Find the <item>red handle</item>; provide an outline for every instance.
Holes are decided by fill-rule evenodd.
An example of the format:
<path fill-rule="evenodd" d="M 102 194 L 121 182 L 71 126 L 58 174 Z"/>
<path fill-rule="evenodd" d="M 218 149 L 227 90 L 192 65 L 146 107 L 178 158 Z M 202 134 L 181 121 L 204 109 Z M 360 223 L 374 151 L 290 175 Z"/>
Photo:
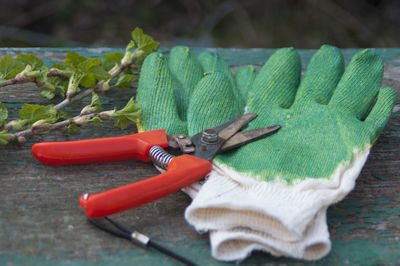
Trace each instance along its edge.
<path fill-rule="evenodd" d="M 150 161 L 149 156 L 149 150 L 152 146 L 157 145 L 165 148 L 169 146 L 164 128 L 135 134 L 117 137 L 101 138 L 84 140 L 56 142 L 44 142 L 33 145 L 32 150 L 33 155 L 44 164 L 55 165 L 83 164 L 92 163 L 111 162 L 135 159 L 146 161 Z"/>
<path fill-rule="evenodd" d="M 183 155 L 178 157 L 173 158 L 167 167 L 167 171 L 154 177 L 96 194 L 86 195 L 81 196 L 79 201 L 80 205 L 84 208 L 88 217 L 102 217 L 106 216 L 129 209 L 137 207 L 141 205 L 158 199 L 174 192 L 199 180 L 207 175 L 211 171 L 212 165 L 209 161 L 190 155 Z"/>

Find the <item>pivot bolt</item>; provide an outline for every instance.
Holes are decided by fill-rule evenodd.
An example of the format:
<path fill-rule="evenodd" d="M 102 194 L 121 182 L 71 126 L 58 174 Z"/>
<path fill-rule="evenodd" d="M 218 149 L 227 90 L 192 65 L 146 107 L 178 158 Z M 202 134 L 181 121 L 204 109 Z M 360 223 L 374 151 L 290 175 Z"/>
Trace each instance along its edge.
<path fill-rule="evenodd" d="M 218 135 L 216 131 L 217 130 L 212 129 L 208 129 L 204 131 L 203 131 L 201 139 L 202 142 L 209 144 L 216 143 L 218 140 Z"/>

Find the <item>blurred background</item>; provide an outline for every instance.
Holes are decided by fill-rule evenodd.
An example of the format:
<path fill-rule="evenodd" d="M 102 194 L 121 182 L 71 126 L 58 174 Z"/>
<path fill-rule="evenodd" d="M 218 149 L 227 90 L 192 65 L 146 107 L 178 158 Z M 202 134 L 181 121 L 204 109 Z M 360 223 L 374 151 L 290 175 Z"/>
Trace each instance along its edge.
<path fill-rule="evenodd" d="M 168 47 L 179 44 L 200 47 L 274 48 L 288 46 L 299 48 L 317 48 L 322 44 L 328 43 L 342 48 L 349 47 L 400 47 L 400 1 L 392 0 L 328 0 L 324 1 L 312 0 L 275 0 L 265 1 L 249 0 L 245 1 L 231 0 L 180 0 L 176 1 L 150 0 L 146 1 L 122 0 L 55 0 L 51 1 L 35 0 L 0 0 L 0 47 L 34 47 L 39 46 L 52 47 L 65 46 L 74 47 L 78 46 L 89 47 L 124 47 L 130 38 L 130 33 L 137 25 L 160 42 L 162 47 Z"/>

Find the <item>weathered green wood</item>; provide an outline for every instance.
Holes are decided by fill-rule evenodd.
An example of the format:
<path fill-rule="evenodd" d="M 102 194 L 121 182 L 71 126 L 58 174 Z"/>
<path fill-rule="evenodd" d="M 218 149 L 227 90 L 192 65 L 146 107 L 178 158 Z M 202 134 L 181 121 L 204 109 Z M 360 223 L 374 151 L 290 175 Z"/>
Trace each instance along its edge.
<path fill-rule="evenodd" d="M 155 251 L 141 249 L 124 240 L 117 239 L 95 229 L 87 221 L 77 202 L 79 196 L 84 192 L 97 192 L 155 175 L 157 171 L 149 164 L 134 161 L 119 163 L 77 166 L 52 167 L 41 165 L 31 155 L 30 148 L 33 143 L 40 141 L 67 140 L 128 134 L 137 131 L 133 126 L 124 131 L 114 129 L 110 123 L 101 127 L 85 127 L 76 135 L 68 135 L 60 132 L 32 137 L 26 144 L 0 147 L 0 265 L 71 265 L 117 265 L 160 265 L 176 265 L 175 261 Z M 331 253 L 320 261 L 309 264 L 322 265 L 358 264 L 362 265 L 381 264 L 400 264 L 400 105 L 397 104 L 390 121 L 375 146 L 358 180 L 356 189 L 344 200 L 329 209 L 328 219 L 333 245 Z M 117 215 L 116 219 L 135 227 L 178 252 L 186 255 L 202 265 L 221 265 L 210 256 L 207 235 L 199 235 L 183 220 L 183 211 L 190 201 L 188 197 L 179 192 L 145 206 Z M 1 48 L 0 55 L 34 52 L 49 63 L 53 60 L 61 61 L 66 53 L 71 50 L 87 56 L 97 57 L 102 54 L 123 50 L 117 49 L 55 48 L 7 49 Z M 0 91 L 0 99 L 12 112 L 18 110 L 24 102 L 45 103 L 45 99 L 41 98 L 33 84 L 9 86 Z M 216 49 L 228 62 L 234 71 L 239 66 L 247 64 L 261 65 L 275 50 L 259 49 L 248 50 L 238 49 Z M 400 91 L 400 49 L 376 49 L 385 59 L 384 86 L 390 86 Z M 134 88 L 107 93 L 101 97 L 105 109 L 123 106 L 134 93 Z M 301 265 L 307 263 L 284 258 L 275 258 L 263 253 L 256 253 L 242 264 L 290 264 Z M 301 49 L 300 53 L 305 66 L 314 51 Z M 343 49 L 347 63 L 358 49 Z M 73 112 L 79 112 L 80 103 L 67 108 Z M 196 54 L 203 49 L 195 49 Z"/>

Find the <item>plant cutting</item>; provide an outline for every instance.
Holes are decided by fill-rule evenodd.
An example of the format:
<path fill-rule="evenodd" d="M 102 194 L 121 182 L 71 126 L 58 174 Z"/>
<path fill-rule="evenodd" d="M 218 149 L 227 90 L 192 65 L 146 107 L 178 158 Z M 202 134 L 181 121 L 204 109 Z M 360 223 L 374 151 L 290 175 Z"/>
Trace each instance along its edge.
<path fill-rule="evenodd" d="M 57 97 L 62 99 L 57 105 L 39 105 L 26 103 L 20 108 L 17 119 L 8 120 L 8 111 L 5 105 L 0 102 L 0 145 L 4 145 L 14 141 L 21 142 L 26 141 L 26 137 L 41 133 L 67 129 L 72 133 L 80 126 L 90 123 L 99 124 L 104 120 L 115 120 L 115 126 L 124 129 L 131 123 L 135 123 L 139 116 L 140 112 L 135 103 L 133 97 L 121 110 L 113 109 L 100 112 L 101 106 L 98 94 L 113 88 L 124 88 L 133 87 L 133 83 L 137 81 L 140 68 L 145 57 L 159 48 L 159 43 L 143 32 L 139 27 L 131 32 L 132 39 L 126 47 L 125 53 L 115 53 L 103 55 L 103 59 L 95 58 L 87 58 L 74 52 L 67 53 L 62 63 L 55 63 L 51 66 L 46 66 L 42 60 L 33 54 L 20 54 L 14 59 L 9 55 L 3 56 L 0 60 L 0 90 L 12 85 L 33 82 L 41 90 L 40 94 L 44 97 L 50 99 Z M 83 107 L 80 114 L 71 115 L 63 111 L 64 107 L 91 95 L 92 99 L 90 104 Z"/>

